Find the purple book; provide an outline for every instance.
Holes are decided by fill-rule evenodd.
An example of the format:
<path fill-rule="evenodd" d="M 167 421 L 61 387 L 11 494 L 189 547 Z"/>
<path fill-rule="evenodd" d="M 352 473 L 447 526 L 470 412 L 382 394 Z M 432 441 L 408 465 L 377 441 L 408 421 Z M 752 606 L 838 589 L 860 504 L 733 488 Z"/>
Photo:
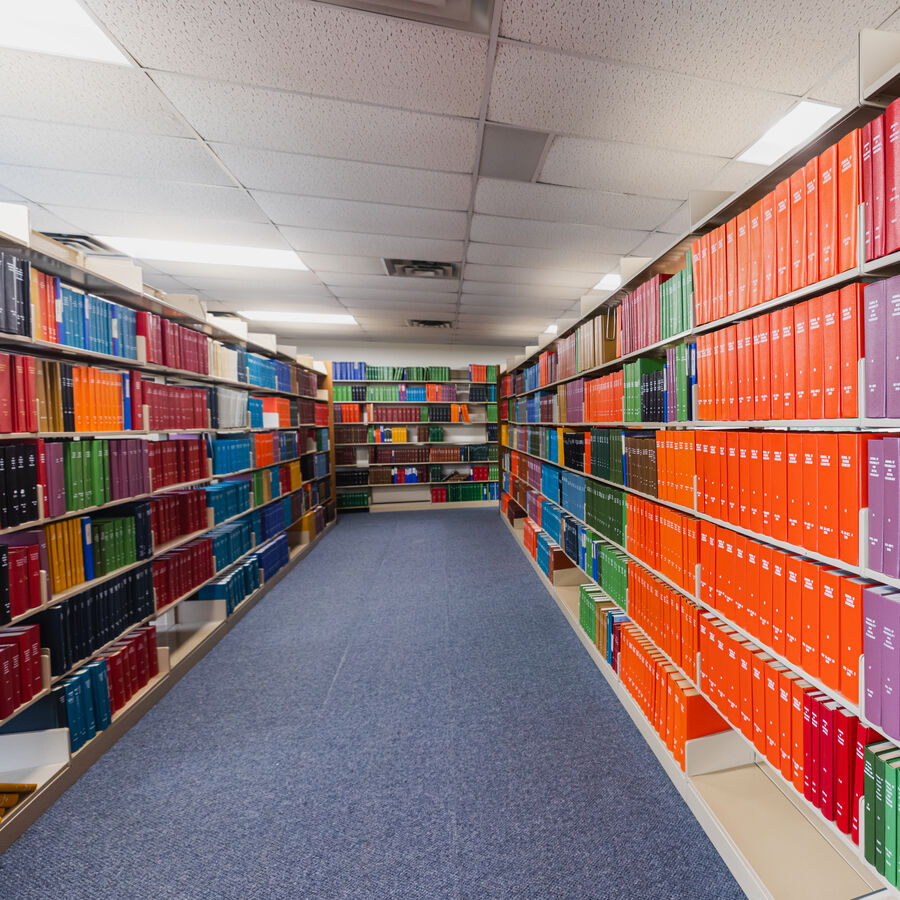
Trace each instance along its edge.
<path fill-rule="evenodd" d="M 898 637 L 900 637 L 900 593 L 893 593 L 884 597 L 880 630 L 881 640 L 881 726 L 887 736 L 893 738 L 900 738 L 900 653 L 898 653 Z"/>
<path fill-rule="evenodd" d="M 883 418 L 885 414 L 886 318 L 886 282 L 880 281 L 866 285 L 864 290 L 865 304 L 865 326 L 864 330 L 866 355 L 865 362 L 866 416 L 874 418 Z"/>
<path fill-rule="evenodd" d="M 882 720 L 881 702 L 882 694 L 882 626 L 884 619 L 885 594 L 890 593 L 892 589 L 883 586 L 864 589 L 863 595 L 863 644 L 865 679 L 864 714 L 871 724 L 881 728 Z"/>
<path fill-rule="evenodd" d="M 893 437 L 882 439 L 883 451 L 883 466 L 882 471 L 883 495 L 882 541 L 883 553 L 882 570 L 887 576 L 900 577 L 900 549 L 897 544 L 900 540 L 900 530 L 897 523 L 900 518 L 900 463 L 900 439 Z"/>
<path fill-rule="evenodd" d="M 886 324 L 884 337 L 886 357 L 885 362 L 885 415 L 890 418 L 900 418 L 900 277 L 896 276 L 884 282 Z"/>
<path fill-rule="evenodd" d="M 63 451 L 63 444 L 56 442 L 47 442 L 45 446 L 45 453 L 47 484 L 47 511 L 49 517 L 61 516 L 66 512 Z"/>
<path fill-rule="evenodd" d="M 884 498 L 882 488 L 883 450 L 883 440 L 869 440 L 868 446 L 868 567 L 875 572 L 882 572 L 883 560 L 883 548 L 882 535 Z"/>
<path fill-rule="evenodd" d="M 141 493 L 151 493 L 149 458 L 149 443 L 145 440 L 139 440 L 140 452 Z"/>

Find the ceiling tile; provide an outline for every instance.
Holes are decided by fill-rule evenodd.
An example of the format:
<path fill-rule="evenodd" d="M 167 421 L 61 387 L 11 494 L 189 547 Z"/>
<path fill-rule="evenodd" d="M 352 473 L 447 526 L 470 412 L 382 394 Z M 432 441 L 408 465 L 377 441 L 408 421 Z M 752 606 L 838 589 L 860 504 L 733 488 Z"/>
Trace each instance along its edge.
<path fill-rule="evenodd" d="M 431 208 L 467 210 L 472 178 L 464 174 L 423 170 L 274 151 L 217 142 L 211 146 L 239 181 L 250 189 Z"/>
<path fill-rule="evenodd" d="M 300 270 L 276 269 L 242 266 L 230 266 L 157 260 L 153 262 L 154 268 L 179 278 L 227 288 L 230 284 L 234 289 L 257 286 L 259 290 L 294 289 L 327 294 L 327 289 L 320 284 L 314 273 Z"/>
<path fill-rule="evenodd" d="M 78 226 L 68 217 L 66 210 L 51 210 L 35 204 L 29 204 L 30 227 L 32 230 L 44 233 L 69 234 L 87 231 Z"/>
<path fill-rule="evenodd" d="M 707 188 L 709 180 L 728 162 L 725 158 L 677 151 L 633 144 L 557 136 L 554 140 L 543 167 L 540 180 L 544 182 L 622 193 L 637 193 L 684 200 L 691 190 Z"/>
<path fill-rule="evenodd" d="M 479 178 L 474 207 L 476 212 L 493 215 L 558 222 L 563 222 L 645 230 L 654 228 L 675 210 L 678 201 L 652 197 L 593 191 L 547 184 L 525 183 L 493 179 Z"/>
<path fill-rule="evenodd" d="M 142 135 L 121 131 L 0 117 L 0 164 L 37 167 L 80 172 L 92 172 L 132 177 L 191 182 L 210 185 L 234 185 L 234 181 L 199 140 L 158 135 Z"/>
<path fill-rule="evenodd" d="M 121 130 L 139 133 L 190 136 L 191 132 L 171 105 L 145 74 L 133 67 L 99 63 L 52 55 L 0 49 L 0 93 L 3 113 L 8 116 Z"/>
<path fill-rule="evenodd" d="M 556 299 L 525 297 L 487 295 L 463 293 L 460 298 L 461 308 L 471 308 L 500 309 L 511 315 L 517 310 L 544 311 L 556 313 L 566 310 L 572 306 L 572 301 L 568 299 Z"/>
<path fill-rule="evenodd" d="M 708 186 L 710 190 L 738 191 L 744 188 L 764 173 L 767 167 L 743 162 L 731 161 L 718 173 L 711 179 Z"/>
<path fill-rule="evenodd" d="M 168 275 L 156 272 L 149 272 L 145 269 L 143 273 L 144 279 L 144 283 L 159 290 L 169 293 L 192 293 L 191 288 L 181 280 Z"/>
<path fill-rule="evenodd" d="M 657 230 L 664 233 L 681 235 L 687 233 L 690 227 L 690 211 L 688 203 L 685 201 L 667 221 L 661 224 Z"/>
<path fill-rule="evenodd" d="M 755 140 L 795 102 L 794 97 L 651 69 L 564 55 L 524 45 L 502 43 L 498 49 L 488 113 L 490 120 L 572 135 L 601 137 L 731 157 Z"/>
<path fill-rule="evenodd" d="M 331 290 L 336 296 L 345 301 L 397 303 L 414 303 L 425 302 L 437 304 L 448 304 L 455 305 L 457 300 L 457 293 L 418 292 L 386 290 L 367 288 L 337 287 L 331 286 Z"/>
<path fill-rule="evenodd" d="M 550 269 L 530 269 L 522 267 L 509 267 L 481 265 L 468 263 L 463 274 L 468 278 L 484 282 L 501 282 L 508 284 L 548 285 L 588 289 L 595 284 L 604 272 L 584 273 L 561 271 Z"/>
<path fill-rule="evenodd" d="M 0 183 L 39 203 L 98 209 L 117 210 L 175 216 L 192 215 L 201 218 L 216 218 L 263 222 L 265 217 L 254 202 L 239 188 L 202 185 L 45 169 L 0 165 Z"/>
<path fill-rule="evenodd" d="M 449 211 L 314 197 L 304 197 L 299 195 L 253 191 L 252 196 L 275 224 L 332 230 L 400 235 L 451 240 L 464 240 L 467 218 L 464 212 Z"/>
<path fill-rule="evenodd" d="M 216 243 L 277 249 L 287 249 L 289 245 L 273 225 L 263 222 L 243 222 L 218 219 L 162 214 L 150 215 L 114 210 L 83 209 L 79 207 L 51 206 L 49 210 L 57 216 L 78 226 L 76 230 L 89 234 Z"/>
<path fill-rule="evenodd" d="M 446 262 L 456 262 L 462 259 L 464 244 L 460 241 L 433 240 L 407 237 L 317 230 L 284 226 L 280 230 L 291 245 L 302 254 L 305 250 L 327 254 L 343 254 L 392 258 L 431 260 Z"/>
<path fill-rule="evenodd" d="M 241 144 L 277 150 L 418 168 L 470 173 L 475 161 L 477 123 L 473 120 L 429 115 L 221 82 L 208 81 L 162 72 L 153 72 L 153 78 L 206 140 Z"/>
<path fill-rule="evenodd" d="M 585 291 L 578 288 L 529 284 L 507 284 L 500 282 L 484 282 L 468 280 L 463 281 L 463 291 L 468 293 L 487 296 L 494 295 L 545 297 L 561 299 L 568 299 L 573 302 L 579 299 Z"/>
<path fill-rule="evenodd" d="M 494 265 L 542 267 L 580 271 L 600 271 L 605 273 L 616 267 L 620 261 L 618 255 L 539 248 L 520 247 L 470 242 L 467 249 L 467 262 Z"/>
<path fill-rule="evenodd" d="M 824 101 L 842 107 L 850 106 L 856 103 L 858 90 L 858 55 L 854 53 L 840 62 L 809 90 L 810 99 Z"/>
<path fill-rule="evenodd" d="M 788 20 L 784 18 L 785 7 L 777 0 L 756 0 L 752 3 L 723 3 L 718 0 L 699 0 L 686 6 L 676 0 L 634 0 L 613 6 L 589 0 L 567 0 L 549 5 L 535 0 L 504 0 L 501 34 L 522 41 L 701 77 L 803 95 L 830 65 L 830 60 L 850 52 L 860 27 L 875 27 L 896 8 L 893 0 L 859 0 L 853 4 L 835 0 L 793 0 Z"/>
<path fill-rule="evenodd" d="M 377 276 L 385 276 L 385 270 L 383 262 L 380 258 L 374 257 L 323 254 L 319 253 L 305 252 L 302 258 L 304 263 L 311 269 L 315 270 L 321 277 L 326 274 L 342 273 Z"/>
<path fill-rule="evenodd" d="M 367 275 L 345 274 L 341 272 L 319 272 L 318 275 L 323 282 L 338 289 L 345 287 L 360 289 L 377 289 L 401 293 L 416 292 L 437 293 L 456 293 L 459 286 L 459 279 L 444 279 L 412 278 L 383 275 Z"/>
<path fill-rule="evenodd" d="M 519 247 L 533 246 L 551 249 L 601 252 L 617 254 L 628 253 L 646 234 L 637 230 L 616 229 L 593 226 L 497 217 L 475 214 L 472 219 L 471 240 L 489 243 L 506 244 Z"/>
<path fill-rule="evenodd" d="M 672 234 L 659 232 L 653 232 L 634 250 L 632 255 L 639 257 L 644 257 L 655 258 L 670 248 L 676 239 Z"/>
<path fill-rule="evenodd" d="M 126 0 L 92 0 L 91 8 L 144 67 L 384 105 L 473 117 L 478 115 L 488 42 L 484 37 L 404 19 L 339 8 L 325 3 L 284 3 L 277 0 L 254 0 L 250 15 L 245 5 L 205 0 L 144 0 L 137 15 L 135 6 Z"/>

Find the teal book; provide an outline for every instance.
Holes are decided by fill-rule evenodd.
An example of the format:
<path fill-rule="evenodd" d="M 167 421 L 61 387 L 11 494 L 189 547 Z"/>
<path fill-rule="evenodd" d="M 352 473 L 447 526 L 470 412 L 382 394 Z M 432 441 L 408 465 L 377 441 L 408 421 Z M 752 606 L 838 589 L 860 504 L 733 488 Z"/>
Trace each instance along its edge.
<path fill-rule="evenodd" d="M 90 674 L 83 668 L 74 673 L 73 680 L 77 679 L 80 683 L 80 694 L 85 730 L 85 740 L 89 740 L 96 736 L 97 729 Z"/>
<path fill-rule="evenodd" d="M 107 665 L 105 660 L 94 660 L 85 667 L 90 674 L 90 680 L 94 710 L 98 730 L 105 730 L 111 723 L 111 708 L 109 691 Z"/>

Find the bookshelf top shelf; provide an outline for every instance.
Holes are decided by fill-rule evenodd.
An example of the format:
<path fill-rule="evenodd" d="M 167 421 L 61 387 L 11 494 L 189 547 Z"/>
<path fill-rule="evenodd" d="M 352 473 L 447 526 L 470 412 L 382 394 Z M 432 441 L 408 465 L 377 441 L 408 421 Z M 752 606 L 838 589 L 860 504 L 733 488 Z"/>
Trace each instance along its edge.
<path fill-rule="evenodd" d="M 475 385 L 495 385 L 494 381 L 447 380 L 437 380 L 433 379 L 419 380 L 400 380 L 396 379 L 384 380 L 344 379 L 334 379 L 334 384 L 386 385 L 430 384 L 452 384 Z"/>

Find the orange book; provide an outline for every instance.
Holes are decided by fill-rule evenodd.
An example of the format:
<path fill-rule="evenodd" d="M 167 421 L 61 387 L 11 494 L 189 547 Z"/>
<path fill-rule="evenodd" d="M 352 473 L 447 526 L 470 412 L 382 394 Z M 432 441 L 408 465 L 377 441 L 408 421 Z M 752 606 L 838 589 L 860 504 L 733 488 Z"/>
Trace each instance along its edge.
<path fill-rule="evenodd" d="M 744 590 L 743 580 L 747 567 L 747 544 L 748 540 L 744 535 L 732 532 L 729 536 L 733 550 L 731 574 L 731 591 L 730 596 L 732 612 L 730 617 L 737 626 L 746 630 L 747 626 L 747 613 L 746 606 L 747 596 Z"/>
<path fill-rule="evenodd" d="M 747 538 L 745 542 L 745 564 L 743 580 L 744 608 L 744 628 L 751 634 L 757 634 L 759 630 L 759 587 L 760 583 L 759 568 L 759 551 L 762 545 L 752 538 Z"/>
<path fill-rule="evenodd" d="M 75 431 L 80 432 L 90 430 L 86 417 L 86 405 L 84 401 L 84 376 L 85 368 L 80 366 L 73 366 L 71 371 L 72 373 L 72 389 L 74 409 L 74 417 Z"/>
<path fill-rule="evenodd" d="M 763 448 L 763 435 L 761 431 L 746 433 L 749 459 L 749 479 L 750 483 L 749 498 L 749 523 L 746 527 L 757 533 L 763 533 L 763 513 L 764 495 L 762 458 Z"/>
<path fill-rule="evenodd" d="M 822 320 L 823 366 L 823 418 L 831 419 L 840 418 L 841 394 L 841 339 L 840 316 L 840 292 L 834 291 L 819 298 L 821 304 Z"/>
<path fill-rule="evenodd" d="M 861 172 L 860 159 L 861 129 L 855 129 L 840 140 L 837 146 L 838 190 L 838 245 L 837 272 L 843 272 L 855 267 L 857 260 L 857 221 L 858 207 L 861 200 Z"/>
<path fill-rule="evenodd" d="M 750 528 L 750 495 L 751 489 L 749 440 L 750 432 L 737 432 L 735 436 L 737 440 L 738 456 L 739 463 L 738 468 L 739 474 L 737 479 L 739 494 L 739 510 L 738 519 L 734 524 L 746 529 Z"/>
<path fill-rule="evenodd" d="M 780 673 L 779 686 L 779 699 L 780 703 L 779 718 L 780 741 L 779 745 L 781 774 L 786 780 L 790 781 L 792 777 L 793 746 L 792 738 L 793 724 L 792 708 L 793 684 L 800 680 L 800 676 L 796 673 L 787 670 Z"/>
<path fill-rule="evenodd" d="M 840 417 L 854 418 L 859 415 L 858 386 L 859 361 L 862 357 L 863 344 L 862 319 L 860 312 L 864 287 L 860 284 L 851 284 L 840 289 L 839 294 L 840 324 L 840 371 L 839 375 L 841 388 L 840 407 Z"/>
<path fill-rule="evenodd" d="M 821 564 L 805 558 L 800 565 L 801 589 L 801 659 L 803 668 L 815 678 L 820 676 L 819 661 L 820 651 L 819 645 L 820 619 L 820 586 L 819 577 Z"/>
<path fill-rule="evenodd" d="M 719 527 L 716 532 L 716 546 L 715 569 L 716 574 L 714 607 L 725 616 L 731 618 L 730 588 L 733 548 L 730 542 L 731 533 L 726 529 Z"/>
<path fill-rule="evenodd" d="M 782 418 L 783 408 L 782 389 L 784 374 L 784 369 L 781 351 L 781 341 L 783 310 L 776 310 L 768 315 L 769 331 L 768 339 L 769 357 L 769 377 L 770 417 L 777 420 Z"/>
<path fill-rule="evenodd" d="M 826 685 L 834 690 L 840 690 L 841 671 L 840 666 L 840 577 L 841 573 L 836 570 L 822 567 L 819 572 L 819 677 Z"/>
<path fill-rule="evenodd" d="M 838 233 L 839 227 L 838 214 L 838 190 L 837 145 L 831 145 L 818 158 L 818 279 L 822 280 L 832 277 L 836 272 L 838 249 Z"/>
<path fill-rule="evenodd" d="M 779 548 L 772 548 L 772 575 L 771 582 L 772 586 L 771 599 L 772 623 L 772 641 L 771 646 L 775 652 L 783 656 L 785 655 L 786 639 L 786 609 L 787 575 L 786 570 L 787 554 Z"/>
<path fill-rule="evenodd" d="M 727 498 L 727 521 L 735 525 L 740 525 L 740 468 L 739 445 L 740 432 L 729 432 L 724 433 L 726 452 L 727 452 L 725 473 L 726 481 L 724 494 Z"/>
<path fill-rule="evenodd" d="M 800 303 L 793 307 L 794 381 L 794 419 L 809 419 L 809 367 L 810 366 L 808 336 L 808 308 L 807 303 Z"/>
<path fill-rule="evenodd" d="M 764 315 L 751 320 L 754 367 L 754 419 L 759 420 L 767 420 L 771 418 L 770 392 L 770 359 L 769 342 L 770 320 L 769 315 Z"/>
<path fill-rule="evenodd" d="M 816 435 L 817 461 L 817 545 L 815 549 L 821 554 L 833 558 L 839 558 L 839 481 L 838 458 L 838 434 L 824 432 Z"/>
<path fill-rule="evenodd" d="M 738 311 L 737 300 L 737 220 L 733 218 L 725 224 L 726 296 L 726 314 L 730 315 Z"/>
<path fill-rule="evenodd" d="M 860 683 L 859 676 L 860 658 L 863 652 L 863 592 L 865 588 L 876 583 L 866 579 L 841 575 L 839 583 L 840 597 L 840 620 L 839 631 L 840 649 L 839 653 L 840 673 L 840 692 L 853 702 L 860 703 Z"/>
<path fill-rule="evenodd" d="M 806 248 L 807 244 L 806 233 L 805 201 L 806 193 L 804 171 L 801 169 L 791 175 L 789 182 L 790 190 L 790 223 L 791 245 L 791 265 L 790 290 L 795 291 L 807 286 Z"/>
<path fill-rule="evenodd" d="M 773 508 L 775 501 L 773 488 L 772 443 L 770 433 L 761 433 L 761 472 L 762 486 L 761 509 L 761 533 L 771 537 L 771 527 Z"/>
<path fill-rule="evenodd" d="M 791 663 L 798 666 L 802 664 L 802 582 L 801 567 L 804 557 L 793 555 L 788 555 L 785 561 L 785 596 L 784 603 L 785 641 L 784 656 Z"/>
<path fill-rule="evenodd" d="M 789 669 L 776 661 L 768 664 L 764 672 L 765 680 L 766 738 L 766 758 L 773 767 L 780 770 L 780 758 L 781 730 L 780 726 L 781 706 L 779 692 L 781 673 Z"/>
<path fill-rule="evenodd" d="M 779 417 L 783 420 L 791 420 L 795 418 L 796 387 L 795 382 L 795 355 L 794 322 L 793 310 L 789 307 L 780 311 L 782 324 L 781 339 L 781 357 L 783 374 L 781 387 L 782 395 L 782 411 Z"/>
<path fill-rule="evenodd" d="M 796 546 L 802 546 L 803 536 L 803 485 L 802 434 L 795 432 L 791 432 L 786 435 L 786 458 L 787 518 L 786 541 Z"/>
<path fill-rule="evenodd" d="M 819 228 L 818 223 L 818 158 L 814 157 L 804 166 L 805 204 L 804 212 L 806 232 L 806 285 L 812 285 L 817 281 L 819 268 L 818 245 Z"/>
<path fill-rule="evenodd" d="M 749 741 L 753 740 L 753 707 L 752 684 L 753 679 L 752 668 L 752 653 L 753 645 L 745 641 L 739 641 L 737 645 L 737 654 L 739 678 L 738 692 L 738 713 L 739 717 L 738 726 L 741 732 Z"/>
<path fill-rule="evenodd" d="M 739 417 L 739 369 L 737 345 L 737 337 L 738 331 L 736 325 L 731 325 L 726 330 L 726 391 L 727 407 L 723 418 L 729 421 L 736 421 Z"/>
<path fill-rule="evenodd" d="M 856 565 L 860 560 L 860 511 L 868 506 L 867 487 L 867 444 L 870 436 L 847 432 L 837 434 L 838 454 L 837 479 L 838 507 L 838 550 L 837 557 L 847 564 Z"/>
<path fill-rule="evenodd" d="M 785 432 L 770 432 L 765 434 L 764 438 L 770 449 L 770 460 L 764 472 L 764 482 L 767 486 L 766 493 L 771 502 L 769 535 L 776 540 L 787 541 L 788 525 L 788 499 L 787 436 Z"/>
<path fill-rule="evenodd" d="M 776 206 L 774 190 L 761 199 L 762 255 L 761 302 L 772 300 L 776 295 L 777 266 L 776 259 L 777 247 L 776 224 Z"/>
<path fill-rule="evenodd" d="M 736 350 L 738 361 L 738 406 L 739 420 L 753 420 L 755 413 L 755 377 L 753 353 L 753 326 L 751 321 L 746 320 L 736 324 L 737 334 Z"/>
<path fill-rule="evenodd" d="M 802 793 L 803 789 L 804 757 L 804 694 L 813 688 L 806 682 L 798 679 L 792 682 L 791 715 L 792 763 L 790 779 L 797 791 Z"/>
<path fill-rule="evenodd" d="M 736 216 L 737 244 L 737 307 L 739 311 L 746 309 L 750 306 L 750 217 L 749 210 L 744 210 Z"/>
<path fill-rule="evenodd" d="M 757 627 L 756 634 L 760 641 L 768 646 L 772 646 L 772 573 L 773 549 L 770 545 L 759 543 L 756 549 L 758 564 L 757 605 Z"/>
<path fill-rule="evenodd" d="M 749 209 L 749 291 L 748 304 L 751 308 L 761 303 L 763 278 L 762 207 L 761 201 L 757 201 Z"/>
<path fill-rule="evenodd" d="M 777 185 L 775 192 L 775 225 L 776 247 L 776 273 L 775 296 L 783 296 L 791 291 L 790 281 L 791 269 L 790 188 L 790 180 L 786 179 Z"/>
<path fill-rule="evenodd" d="M 801 513 L 802 525 L 802 538 L 797 544 L 807 549 L 816 551 L 818 547 L 818 523 L 819 501 L 818 468 L 818 437 L 816 433 L 804 433 L 800 435 L 801 441 L 802 465 L 802 509 Z"/>
<path fill-rule="evenodd" d="M 814 297 L 806 302 L 807 312 L 807 336 L 808 358 L 807 388 L 808 394 L 808 419 L 822 419 L 824 415 L 824 353 L 823 330 L 823 306 L 821 297 Z"/>

